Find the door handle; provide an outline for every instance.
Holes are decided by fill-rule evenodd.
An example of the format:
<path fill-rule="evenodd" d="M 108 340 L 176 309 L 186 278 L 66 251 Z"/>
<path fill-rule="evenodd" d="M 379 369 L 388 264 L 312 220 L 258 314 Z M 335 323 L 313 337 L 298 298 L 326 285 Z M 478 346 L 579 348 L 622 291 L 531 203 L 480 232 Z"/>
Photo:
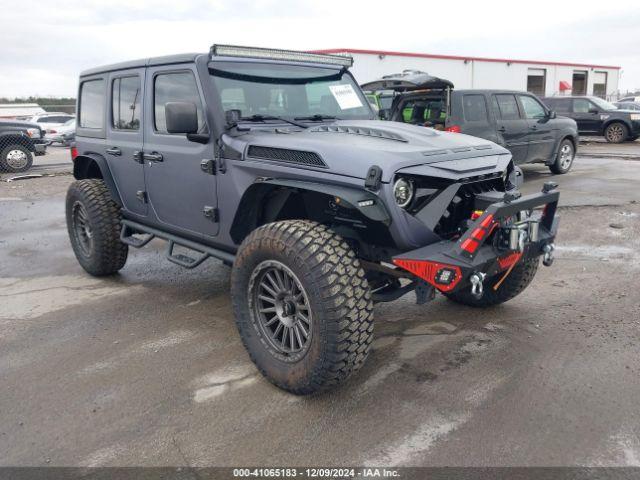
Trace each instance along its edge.
<path fill-rule="evenodd" d="M 503 126 L 502 126 L 498 128 L 497 131 L 502 133 L 506 132 L 506 128 Z"/>
<path fill-rule="evenodd" d="M 143 153 L 143 159 L 152 162 L 163 162 L 163 156 L 161 153 L 155 152 L 151 152 L 153 153 Z"/>
<path fill-rule="evenodd" d="M 107 154 L 115 156 L 120 156 L 122 155 L 122 151 L 117 147 L 113 147 L 105 150 Z"/>
<path fill-rule="evenodd" d="M 530 128 L 530 129 L 535 131 L 536 129 L 537 131 L 537 125 L 532 125 Z"/>

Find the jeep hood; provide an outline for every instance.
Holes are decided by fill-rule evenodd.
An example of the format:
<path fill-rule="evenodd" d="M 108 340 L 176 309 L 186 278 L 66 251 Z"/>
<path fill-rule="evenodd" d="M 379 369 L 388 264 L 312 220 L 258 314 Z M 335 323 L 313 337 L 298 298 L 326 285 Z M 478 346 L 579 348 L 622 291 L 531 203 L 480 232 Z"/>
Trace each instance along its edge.
<path fill-rule="evenodd" d="M 512 157 L 506 149 L 486 140 L 458 133 L 441 132 L 428 128 L 397 122 L 370 120 L 355 121 L 339 121 L 328 124 L 315 125 L 303 130 L 292 128 L 255 128 L 230 140 L 234 149 L 241 151 L 245 160 L 272 161 L 293 166 L 364 179 L 370 167 L 377 164 L 383 171 L 382 182 L 389 182 L 397 170 L 429 164 L 430 174 L 440 176 L 434 169 L 441 170 L 444 177 L 447 171 L 472 172 L 476 175 L 506 167 Z M 411 173 L 422 174 L 415 167 Z"/>

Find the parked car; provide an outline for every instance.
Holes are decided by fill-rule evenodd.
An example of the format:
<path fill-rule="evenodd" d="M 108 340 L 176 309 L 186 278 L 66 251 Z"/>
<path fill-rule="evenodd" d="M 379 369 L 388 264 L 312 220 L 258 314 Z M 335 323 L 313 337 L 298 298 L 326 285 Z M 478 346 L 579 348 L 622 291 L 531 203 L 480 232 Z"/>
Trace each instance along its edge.
<path fill-rule="evenodd" d="M 13 120 L 0 120 L 0 172 L 18 173 L 26 171 L 33 165 L 33 155 L 44 155 L 46 151 L 46 141 L 44 138 L 44 130 L 37 124 Z"/>
<path fill-rule="evenodd" d="M 640 103 L 640 96 L 626 96 L 628 97 L 624 97 L 618 100 L 618 102 L 629 102 Z"/>
<path fill-rule="evenodd" d="M 541 192 L 522 196 L 510 152 L 486 140 L 398 123 L 379 121 L 349 71 L 351 57 L 216 45 L 206 54 L 187 54 L 140 60 L 83 71 L 79 83 L 79 114 L 73 158 L 75 179 L 66 196 L 66 219 L 72 248 L 81 266 L 91 275 L 112 275 L 124 267 L 130 247 L 142 247 L 155 237 L 168 240 L 167 259 L 190 270 L 212 256 L 231 266 L 231 295 L 238 331 L 250 357 L 264 376 L 279 387 L 296 394 L 308 394 L 337 385 L 364 364 L 373 340 L 373 301 L 392 301 L 412 291 L 418 303 L 426 303 L 439 291 L 455 303 L 484 308 L 508 301 L 529 286 L 542 258 L 545 265 L 552 264 L 557 223 L 554 216 L 560 195 L 549 181 Z"/>
<path fill-rule="evenodd" d="M 46 128 L 45 139 L 52 143 L 59 143 L 65 146 L 67 146 L 71 144 L 75 138 L 76 123 L 76 119 L 73 118 L 58 126 Z"/>
<path fill-rule="evenodd" d="M 75 115 L 70 114 L 62 112 L 47 112 L 30 117 L 27 121 L 34 123 L 38 123 L 40 125 L 44 128 L 56 126 L 64 124 L 70 120 L 75 118 Z"/>
<path fill-rule="evenodd" d="M 548 166 L 553 173 L 560 174 L 567 173 L 571 168 L 578 145 L 578 133 L 576 122 L 568 118 L 560 117 L 543 105 L 535 95 L 526 92 L 497 90 L 454 90 L 452 82 L 417 71 L 406 71 L 400 74 L 386 76 L 379 80 L 364 84 L 363 89 L 374 90 L 378 88 L 393 89 L 397 92 L 390 110 L 390 120 L 430 127 L 435 129 L 471 135 L 498 143 L 510 151 L 516 164 L 539 162 Z"/>
<path fill-rule="evenodd" d="M 550 108 L 561 114 L 574 119 L 577 123 L 579 134 L 604 136 L 607 141 L 613 143 L 619 143 L 636 140 L 640 135 L 640 112 L 629 110 L 620 110 L 614 105 L 598 97 L 590 96 L 569 96 L 565 97 L 547 97 L 542 101 Z"/>
<path fill-rule="evenodd" d="M 628 101 L 630 102 L 614 102 L 613 104 L 620 110 L 625 110 L 640 111 L 640 102 L 632 102 Z"/>

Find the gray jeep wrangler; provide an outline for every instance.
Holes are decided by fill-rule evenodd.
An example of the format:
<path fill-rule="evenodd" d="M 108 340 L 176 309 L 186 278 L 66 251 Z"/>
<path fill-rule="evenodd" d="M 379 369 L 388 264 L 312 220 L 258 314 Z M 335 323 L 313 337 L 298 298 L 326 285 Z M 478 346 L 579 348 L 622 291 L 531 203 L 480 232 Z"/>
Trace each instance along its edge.
<path fill-rule="evenodd" d="M 559 195 L 553 183 L 546 184 L 541 193 L 521 197 L 517 189 L 520 179 L 507 150 L 485 140 L 394 122 L 379 121 L 348 70 L 352 58 L 300 52 L 214 45 L 209 54 L 191 54 L 147 59 L 92 69 L 81 73 L 78 100 L 77 144 L 73 149 L 75 182 L 69 188 L 66 204 L 68 230 L 75 255 L 84 269 L 94 276 L 114 274 L 125 266 L 129 247 L 140 248 L 156 237 L 167 241 L 167 259 L 185 268 L 195 268 L 211 256 L 232 267 L 231 294 L 238 331 L 251 358 L 265 377 L 279 387 L 297 394 L 309 394 L 338 384 L 363 365 L 373 338 L 373 304 L 414 292 L 418 303 L 429 302 L 438 291 L 456 303 L 477 307 L 501 304 L 523 291 L 534 278 L 540 259 L 551 265 L 557 224 L 555 216 Z"/>

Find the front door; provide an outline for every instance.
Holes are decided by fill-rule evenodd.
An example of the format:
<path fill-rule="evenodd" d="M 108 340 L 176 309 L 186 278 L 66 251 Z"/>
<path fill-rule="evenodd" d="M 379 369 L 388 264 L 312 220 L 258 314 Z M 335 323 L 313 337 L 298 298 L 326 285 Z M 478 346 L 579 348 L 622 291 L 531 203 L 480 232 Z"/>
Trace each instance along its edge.
<path fill-rule="evenodd" d="M 526 161 L 528 148 L 529 136 L 529 126 L 527 120 L 521 112 L 514 94 L 497 94 L 492 96 L 492 102 L 494 114 L 496 120 L 497 136 L 499 143 L 509 150 L 512 154 L 513 160 L 516 164 L 521 163 Z"/>
<path fill-rule="evenodd" d="M 580 132 L 599 132 L 601 123 L 599 110 L 596 105 L 586 98 L 577 98 L 573 100 L 573 113 L 572 117 L 576 122 Z"/>
<path fill-rule="evenodd" d="M 218 234 L 216 177 L 202 170 L 201 161 L 214 158 L 213 141 L 203 144 L 190 141 L 185 134 L 169 134 L 166 128 L 165 105 L 170 102 L 190 102 L 196 104 L 200 133 L 208 132 L 202 98 L 202 88 L 193 65 L 177 66 L 148 68 L 146 82 L 148 91 L 152 92 L 146 107 L 147 118 L 144 142 L 145 173 L 148 201 L 158 221 L 165 227 L 194 236 L 211 237 Z"/>
<path fill-rule="evenodd" d="M 528 123 L 529 127 L 529 140 L 527 156 L 527 162 L 538 161 L 547 161 L 554 155 L 555 139 L 550 120 L 546 110 L 540 102 L 532 96 L 526 95 L 518 95 L 519 101 Z"/>
<path fill-rule="evenodd" d="M 144 194 L 145 187 L 144 168 L 138 153 L 142 150 L 143 142 L 143 108 L 145 68 L 114 72 L 109 76 L 108 99 L 107 142 L 105 146 L 105 156 L 122 199 L 125 210 L 140 216 L 147 216 L 148 206 L 145 201 Z"/>

